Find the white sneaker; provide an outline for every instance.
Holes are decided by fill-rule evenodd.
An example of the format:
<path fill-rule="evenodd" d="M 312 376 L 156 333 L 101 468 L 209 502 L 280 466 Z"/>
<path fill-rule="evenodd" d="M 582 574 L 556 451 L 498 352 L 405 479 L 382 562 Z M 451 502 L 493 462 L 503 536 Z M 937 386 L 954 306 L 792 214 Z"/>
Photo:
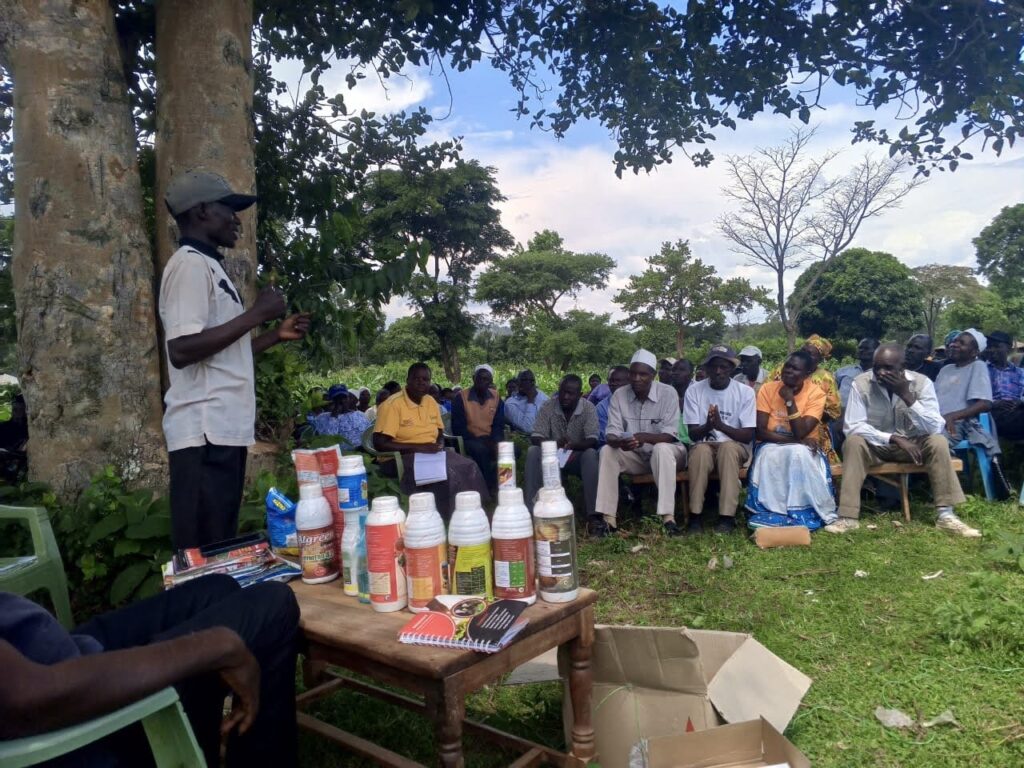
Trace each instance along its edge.
<path fill-rule="evenodd" d="M 940 517 L 936 521 L 936 528 L 968 538 L 981 538 L 983 533 L 969 526 L 953 514 Z"/>
<path fill-rule="evenodd" d="M 840 534 L 859 529 L 860 525 L 858 520 L 852 518 L 840 517 L 838 520 L 824 527 L 824 530 L 831 533 Z"/>

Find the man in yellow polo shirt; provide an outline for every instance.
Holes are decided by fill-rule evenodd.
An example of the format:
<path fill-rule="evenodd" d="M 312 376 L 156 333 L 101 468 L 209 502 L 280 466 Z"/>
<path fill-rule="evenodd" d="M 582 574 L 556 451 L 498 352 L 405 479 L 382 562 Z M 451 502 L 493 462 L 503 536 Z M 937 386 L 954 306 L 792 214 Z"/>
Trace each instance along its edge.
<path fill-rule="evenodd" d="M 486 483 L 475 462 L 451 451 L 446 454 L 446 481 L 422 485 L 416 484 L 415 453 L 436 453 L 444 450 L 443 423 L 438 403 L 428 395 L 431 383 L 431 370 L 425 363 L 419 362 L 409 367 L 405 388 L 392 396 L 379 406 L 374 429 L 373 441 L 375 449 L 381 452 L 400 452 L 403 456 L 404 470 L 401 486 L 403 493 L 430 492 L 434 494 L 438 510 L 447 521 L 454 509 L 454 498 L 458 492 L 471 490 L 480 493 L 482 503 L 491 501 Z M 394 477 L 398 474 L 391 461 L 382 456 L 381 467 L 384 474 Z"/>

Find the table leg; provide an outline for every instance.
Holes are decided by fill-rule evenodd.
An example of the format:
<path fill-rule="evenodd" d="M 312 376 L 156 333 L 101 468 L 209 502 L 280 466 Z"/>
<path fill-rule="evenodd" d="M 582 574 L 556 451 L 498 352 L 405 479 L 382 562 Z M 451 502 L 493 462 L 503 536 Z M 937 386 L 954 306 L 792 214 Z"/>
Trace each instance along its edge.
<path fill-rule="evenodd" d="M 590 660 L 593 641 L 594 621 L 593 608 L 588 606 L 579 616 L 580 629 L 579 634 L 568 643 L 571 664 L 569 672 L 569 686 L 574 718 L 571 734 L 573 755 L 585 761 L 595 757 L 595 739 L 591 716 L 592 673 Z"/>
<path fill-rule="evenodd" d="M 438 747 L 439 762 L 443 768 L 464 768 L 465 764 L 464 760 L 462 739 L 465 714 L 465 696 L 460 687 L 450 678 L 439 683 L 436 689 L 426 696 L 425 701 L 429 714 L 434 721 Z"/>
<path fill-rule="evenodd" d="M 311 661 L 308 656 L 304 656 L 302 660 L 302 667 L 303 683 L 307 690 L 314 687 L 321 682 L 325 677 L 324 673 L 328 666 L 325 662 L 319 661 Z"/>

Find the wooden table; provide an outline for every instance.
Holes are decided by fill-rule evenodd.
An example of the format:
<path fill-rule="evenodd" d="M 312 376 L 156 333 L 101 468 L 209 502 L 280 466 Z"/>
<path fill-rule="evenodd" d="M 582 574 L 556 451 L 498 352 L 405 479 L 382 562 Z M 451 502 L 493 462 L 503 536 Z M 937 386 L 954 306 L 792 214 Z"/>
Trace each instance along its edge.
<path fill-rule="evenodd" d="M 291 582 L 301 609 L 300 625 L 306 641 L 304 669 L 309 690 L 297 698 L 299 725 L 381 765 L 411 768 L 421 764 L 319 720 L 300 710 L 305 706 L 343 686 L 425 714 L 435 722 L 440 763 L 446 768 L 464 767 L 462 740 L 464 729 L 525 753 L 511 765 L 517 768 L 542 764 L 582 768 L 596 755 L 590 705 L 591 681 L 590 657 L 593 638 L 595 592 L 582 588 L 576 601 L 559 605 L 539 601 L 524 612 L 530 623 L 506 650 L 493 654 L 401 644 L 397 638 L 400 628 L 411 618 L 410 612 L 378 613 L 343 592 L 339 580 L 323 586 Z M 465 719 L 465 696 L 556 646 L 567 646 L 571 662 L 568 681 L 575 719 L 571 732 L 571 752 L 567 754 Z M 340 667 L 384 684 L 406 690 L 421 698 L 408 697 L 356 679 L 330 667 Z"/>

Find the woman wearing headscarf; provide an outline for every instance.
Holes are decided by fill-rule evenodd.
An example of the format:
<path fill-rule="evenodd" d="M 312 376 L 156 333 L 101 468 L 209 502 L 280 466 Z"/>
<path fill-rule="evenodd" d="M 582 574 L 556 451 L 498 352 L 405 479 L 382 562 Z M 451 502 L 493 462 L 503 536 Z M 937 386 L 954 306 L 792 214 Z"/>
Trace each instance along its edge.
<path fill-rule="evenodd" d="M 832 349 L 831 342 L 817 334 L 812 334 L 805 341 L 801 349 L 810 355 L 813 366 L 809 376 L 809 381 L 817 385 L 825 395 L 824 411 L 817 427 L 817 439 L 820 449 L 830 464 L 837 465 L 841 462 L 834 448 L 828 424 L 840 417 L 842 409 L 838 386 L 832 373 L 820 366 L 822 362 L 830 356 Z M 770 379 L 774 381 L 780 381 L 783 366 L 779 366 L 772 371 Z"/>
<path fill-rule="evenodd" d="M 748 477 L 749 487 L 745 506 L 749 513 L 748 524 L 751 528 L 802 525 L 814 530 L 837 520 L 838 516 L 830 465 L 819 443 L 819 428 L 825 407 L 825 393 L 809 379 L 814 364 L 809 351 L 802 349 L 791 354 L 782 366 L 779 379 L 764 383 L 757 395 L 757 420 L 755 453 Z"/>

